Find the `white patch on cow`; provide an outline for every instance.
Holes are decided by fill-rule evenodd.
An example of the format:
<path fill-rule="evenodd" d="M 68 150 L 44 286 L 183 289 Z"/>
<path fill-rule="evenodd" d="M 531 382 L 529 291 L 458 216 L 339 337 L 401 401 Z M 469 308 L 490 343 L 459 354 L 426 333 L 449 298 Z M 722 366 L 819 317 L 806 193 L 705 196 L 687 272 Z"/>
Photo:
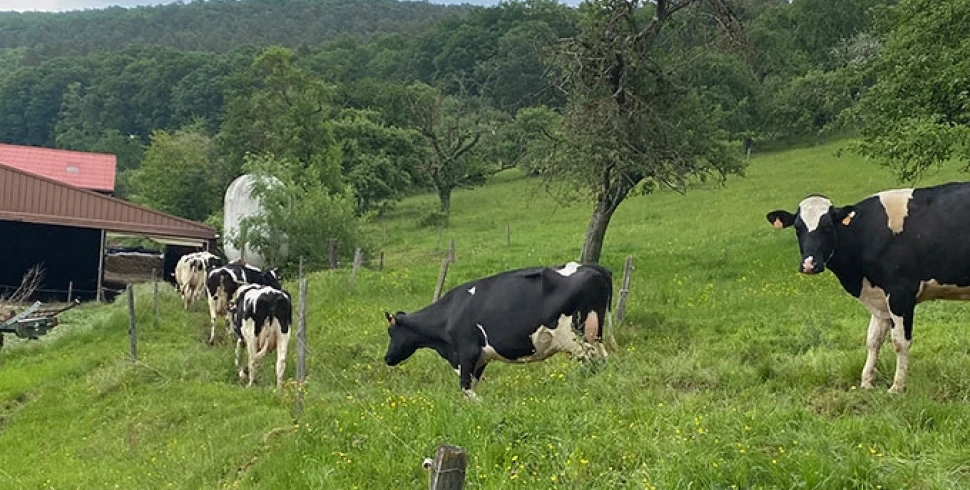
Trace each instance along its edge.
<path fill-rule="evenodd" d="M 895 235 L 903 231 L 904 222 L 908 214 L 908 206 L 913 194 L 913 189 L 898 189 L 879 192 L 877 195 L 887 214 L 887 226 Z"/>
<path fill-rule="evenodd" d="M 475 295 L 476 289 L 476 287 L 474 286 L 469 289 L 468 290 L 469 294 L 471 295 Z"/>
<path fill-rule="evenodd" d="M 590 311 L 585 321 L 584 328 L 585 340 L 589 343 L 594 343 L 597 339 L 597 334 L 599 333 L 600 327 L 598 315 L 595 311 Z"/>
<path fill-rule="evenodd" d="M 888 304 L 888 298 L 885 292 L 882 288 L 872 285 L 868 278 L 863 278 L 861 291 L 858 299 L 870 312 L 874 316 L 881 319 L 886 320 L 890 319 Z"/>
<path fill-rule="evenodd" d="M 942 284 L 934 279 L 927 281 L 921 281 L 920 288 L 916 298 L 918 302 L 941 299 L 946 300 L 970 300 L 970 286 L 962 286 L 947 284 Z"/>
<path fill-rule="evenodd" d="M 832 202 L 828 199 L 820 196 L 813 196 L 805 199 L 799 204 L 799 215 L 806 225 L 808 231 L 811 232 L 818 228 L 821 218 L 828 213 L 832 206 Z"/>
<path fill-rule="evenodd" d="M 488 337 L 486 332 L 484 328 L 481 324 L 476 324 L 476 325 L 481 332 L 483 336 L 486 347 L 488 344 Z"/>
<path fill-rule="evenodd" d="M 556 272 L 563 276 L 570 276 L 576 272 L 582 264 L 575 262 L 569 262 L 561 269 L 557 269 Z"/>

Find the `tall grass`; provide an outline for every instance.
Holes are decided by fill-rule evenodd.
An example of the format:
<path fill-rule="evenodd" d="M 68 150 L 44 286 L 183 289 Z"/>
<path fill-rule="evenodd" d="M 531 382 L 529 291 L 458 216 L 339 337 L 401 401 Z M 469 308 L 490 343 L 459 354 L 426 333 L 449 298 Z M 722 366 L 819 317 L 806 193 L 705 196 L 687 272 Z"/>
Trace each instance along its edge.
<path fill-rule="evenodd" d="M 385 253 L 385 271 L 363 270 L 352 293 L 347 290 L 347 271 L 313 274 L 309 294 L 309 388 L 305 413 L 293 420 L 293 386 L 274 395 L 271 358 L 264 363 L 258 388 L 246 389 L 236 383 L 230 346 L 204 346 L 207 320 L 203 304 L 185 313 L 173 290 L 164 289 L 161 327 L 152 327 L 149 289 L 137 291 L 141 364 L 128 362 L 125 305 L 90 306 L 67 312 L 56 336 L 0 351 L 0 488 L 258 488 L 405 489 L 427 485 L 421 462 L 440 442 L 465 446 L 470 456 L 465 488 L 605 489 L 702 488 L 958 488 L 970 486 L 969 352 L 963 327 L 969 306 L 953 302 L 925 303 L 918 308 L 908 394 L 887 395 L 895 360 L 890 348 L 883 353 L 877 391 L 858 390 L 868 313 L 827 273 L 816 278 L 797 275 L 798 253 L 793 233 L 771 229 L 763 215 L 771 209 L 793 209 L 807 193 L 820 192 L 843 204 L 896 185 L 884 168 L 852 157 L 835 158 L 836 144 L 756 156 L 745 178 L 732 178 L 725 187 L 696 188 L 684 196 L 668 191 L 631 199 L 620 207 L 607 234 L 603 262 L 619 275 L 626 254 L 636 260 L 626 320 L 616 333 L 621 349 L 606 365 L 587 367 L 560 356 L 534 365 L 491 365 L 477 390 L 482 403 L 463 401 L 454 371 L 433 352 L 423 351 L 396 369 L 382 365 L 387 339 L 383 311 L 419 309 L 430 301 L 438 266 L 454 238 L 458 259 L 449 272 L 449 285 L 513 267 L 575 260 L 591 209 L 589 205 L 561 206 L 535 182 L 507 172 L 487 187 L 454 194 L 452 225 L 441 233 L 416 227 L 435 197 L 411 198 L 369 232 Z M 960 177 L 943 171 L 926 184 Z M 506 245 L 505 226 L 512 228 L 512 245 Z"/>

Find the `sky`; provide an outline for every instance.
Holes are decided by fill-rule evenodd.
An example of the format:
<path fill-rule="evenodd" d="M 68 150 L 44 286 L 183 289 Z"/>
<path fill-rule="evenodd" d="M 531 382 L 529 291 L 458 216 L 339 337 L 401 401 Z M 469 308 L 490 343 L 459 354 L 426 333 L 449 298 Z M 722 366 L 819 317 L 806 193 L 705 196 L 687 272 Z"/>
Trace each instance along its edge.
<path fill-rule="evenodd" d="M 155 5 L 171 3 L 175 0 L 0 0 L 0 11 L 62 11 L 104 8 L 110 6 L 120 6 L 129 7 L 143 5 Z M 466 3 L 476 5 L 488 6 L 497 4 L 500 0 L 430 0 L 431 3 L 448 4 L 455 4 Z M 563 3 L 576 6 L 580 0 L 567 0 Z"/>

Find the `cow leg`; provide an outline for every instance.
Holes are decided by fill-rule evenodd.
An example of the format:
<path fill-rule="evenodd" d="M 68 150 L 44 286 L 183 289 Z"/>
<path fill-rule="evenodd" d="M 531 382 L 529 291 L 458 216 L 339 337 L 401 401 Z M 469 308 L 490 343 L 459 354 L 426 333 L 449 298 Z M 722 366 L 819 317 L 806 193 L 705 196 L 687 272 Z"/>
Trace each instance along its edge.
<path fill-rule="evenodd" d="M 487 366 L 487 362 L 483 362 L 482 364 L 475 369 L 472 375 L 471 386 L 473 390 L 481 380 L 486 366 Z"/>
<path fill-rule="evenodd" d="M 255 382 L 255 374 L 259 355 L 257 348 L 258 339 L 253 335 L 248 335 L 246 341 L 248 356 L 248 382 L 247 387 L 251 387 Z"/>
<path fill-rule="evenodd" d="M 235 362 L 234 364 L 236 369 L 238 370 L 240 366 L 240 360 L 239 360 L 242 344 L 243 346 L 244 341 L 242 337 L 237 337 L 235 351 Z M 241 378 L 242 374 L 242 371 L 239 371 Z"/>
<path fill-rule="evenodd" d="M 459 355 L 459 369 L 460 385 L 463 395 L 468 399 L 477 401 L 477 396 L 474 391 L 472 381 L 473 373 L 476 369 L 477 363 L 481 356 L 481 347 L 476 344 L 473 348 L 469 348 Z"/>
<path fill-rule="evenodd" d="M 289 333 L 284 333 L 277 331 L 277 343 L 276 347 L 277 353 L 276 371 L 277 381 L 277 391 L 282 391 L 288 345 L 289 337 Z"/>
<path fill-rule="evenodd" d="M 889 295 L 889 304 L 893 327 L 892 332 L 892 342 L 897 355 L 897 363 L 893 383 L 888 393 L 904 393 L 909 363 L 909 351 L 912 341 L 913 320 L 915 309 L 915 294 L 902 294 L 894 293 Z"/>
<path fill-rule="evenodd" d="M 210 345 L 214 345 L 215 330 L 216 326 L 216 322 L 219 317 L 217 309 L 217 300 L 210 295 L 208 297 L 208 301 L 210 316 L 210 334 L 208 342 Z"/>
<path fill-rule="evenodd" d="M 872 314 L 869 324 L 866 343 L 867 347 L 867 357 L 865 365 L 862 371 L 861 382 L 860 387 L 864 389 L 872 389 L 874 380 L 879 351 L 892 324 L 892 320 L 878 317 Z"/>

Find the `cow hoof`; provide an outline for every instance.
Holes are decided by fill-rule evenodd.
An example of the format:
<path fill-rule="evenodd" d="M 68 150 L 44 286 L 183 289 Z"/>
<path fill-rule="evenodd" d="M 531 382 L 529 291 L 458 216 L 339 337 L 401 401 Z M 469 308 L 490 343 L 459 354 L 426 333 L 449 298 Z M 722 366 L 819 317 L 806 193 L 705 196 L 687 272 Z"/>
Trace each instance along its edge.
<path fill-rule="evenodd" d="M 872 381 L 864 381 L 860 383 L 860 388 L 863 389 L 868 390 L 873 388 L 874 387 Z"/>
<path fill-rule="evenodd" d="M 474 391 L 470 390 L 462 390 L 465 399 L 470 401 L 477 402 L 481 402 L 481 400 Z"/>
<path fill-rule="evenodd" d="M 890 394 L 894 394 L 899 395 L 903 394 L 905 392 L 905 388 L 903 387 L 898 387 L 894 384 L 893 386 L 889 388 L 887 392 Z"/>

